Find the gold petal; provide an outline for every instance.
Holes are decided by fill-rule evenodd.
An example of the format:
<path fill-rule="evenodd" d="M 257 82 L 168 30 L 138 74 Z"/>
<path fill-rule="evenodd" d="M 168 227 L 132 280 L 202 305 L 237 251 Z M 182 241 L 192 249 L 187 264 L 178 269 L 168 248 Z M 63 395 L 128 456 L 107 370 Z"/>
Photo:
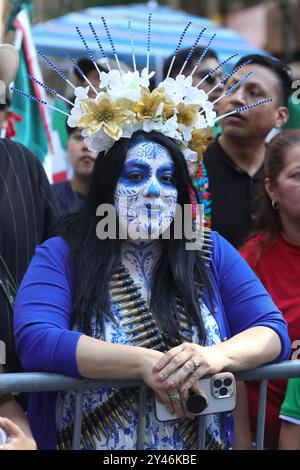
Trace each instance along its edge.
<path fill-rule="evenodd" d="M 94 124 L 98 122 L 94 115 L 90 114 L 86 114 L 82 116 L 80 116 L 77 120 L 77 125 L 80 127 L 89 127 Z"/>
<path fill-rule="evenodd" d="M 89 135 L 91 135 L 99 131 L 103 128 L 104 124 L 103 122 L 104 121 L 95 123 L 87 128 L 87 131 Z"/>
<path fill-rule="evenodd" d="M 103 129 L 106 134 L 113 139 L 117 141 L 118 140 L 122 137 L 123 132 L 121 128 L 118 126 L 105 123 L 104 124 Z"/>
<path fill-rule="evenodd" d="M 98 106 L 95 100 L 91 99 L 85 99 L 87 100 L 83 100 L 80 102 L 80 106 L 83 112 L 88 113 L 96 114 L 99 110 Z"/>

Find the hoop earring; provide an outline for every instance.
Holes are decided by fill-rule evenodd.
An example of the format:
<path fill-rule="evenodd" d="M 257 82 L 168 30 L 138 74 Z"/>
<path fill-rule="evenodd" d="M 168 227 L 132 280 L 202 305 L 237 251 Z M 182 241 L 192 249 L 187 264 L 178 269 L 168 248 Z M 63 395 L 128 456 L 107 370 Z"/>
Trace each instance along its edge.
<path fill-rule="evenodd" d="M 279 207 L 279 203 L 273 200 L 272 201 L 272 206 L 274 210 L 278 210 Z"/>

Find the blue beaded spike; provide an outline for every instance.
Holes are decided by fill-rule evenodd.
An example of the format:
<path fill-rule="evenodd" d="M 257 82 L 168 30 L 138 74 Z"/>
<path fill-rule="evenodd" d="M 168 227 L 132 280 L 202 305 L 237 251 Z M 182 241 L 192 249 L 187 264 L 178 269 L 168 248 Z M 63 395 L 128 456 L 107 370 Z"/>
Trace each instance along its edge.
<path fill-rule="evenodd" d="M 219 69 L 223 67 L 225 64 L 229 62 L 240 54 L 236 53 L 234 54 L 233 54 L 229 57 L 221 62 L 218 66 L 211 70 L 208 75 L 211 76 Z"/>
<path fill-rule="evenodd" d="M 88 45 L 86 40 L 80 30 L 78 26 L 76 26 L 76 30 L 79 36 L 82 41 L 90 59 L 93 63 L 99 76 L 100 76 L 100 71 L 96 62 L 96 59 L 93 53 L 90 49 Z"/>
<path fill-rule="evenodd" d="M 202 62 L 206 55 L 209 49 L 209 48 L 216 36 L 216 33 L 214 33 L 210 39 L 207 45 L 201 55 L 197 62 L 196 61 L 195 67 L 197 68 L 200 63 Z"/>
<path fill-rule="evenodd" d="M 152 14 L 150 11 L 148 18 L 148 22 L 147 39 L 147 59 L 146 63 L 147 71 L 149 71 L 150 54 L 151 36 L 151 28 Z"/>
<path fill-rule="evenodd" d="M 27 77 L 31 80 L 38 84 L 38 85 L 42 87 L 51 94 L 52 94 L 68 103 L 69 104 L 73 106 L 74 106 L 74 103 L 73 103 L 66 98 L 61 95 L 55 90 L 46 85 L 34 77 L 29 74 L 27 74 Z"/>
<path fill-rule="evenodd" d="M 98 94 L 98 92 L 93 85 L 88 79 L 80 67 L 72 57 L 69 53 L 67 53 L 67 57 L 71 62 L 73 66 L 78 72 L 82 78 L 86 81 L 91 88 L 92 88 L 96 95 Z"/>
<path fill-rule="evenodd" d="M 53 70 L 65 81 L 74 89 L 76 88 L 68 79 L 64 73 L 57 67 L 53 64 L 43 52 L 39 50 L 38 53 Z"/>
<path fill-rule="evenodd" d="M 179 50 L 181 46 L 185 35 L 189 27 L 191 26 L 192 22 L 188 22 L 183 31 L 179 39 L 179 41 L 174 52 L 170 66 L 167 74 L 166 78 L 168 78 L 171 72 L 175 60 Z"/>
<path fill-rule="evenodd" d="M 183 72 L 186 66 L 190 60 L 194 51 L 198 44 L 203 34 L 206 30 L 208 28 L 204 27 L 198 35 L 192 47 L 189 52 L 181 69 L 179 73 L 180 76 Z M 191 75 L 192 77 L 192 74 Z"/>
<path fill-rule="evenodd" d="M 185 35 L 189 27 L 191 26 L 192 22 L 190 22 L 192 21 L 188 22 L 183 31 L 181 35 L 178 43 L 174 52 L 174 56 L 176 56 L 181 46 Z"/>
<path fill-rule="evenodd" d="M 47 101 L 42 100 L 17 88 L 13 87 L 11 87 L 10 90 L 28 98 L 37 103 L 47 106 L 54 110 L 59 112 L 64 115 L 69 116 L 69 114 L 60 109 L 55 107 L 55 106 L 50 105 Z"/>
<path fill-rule="evenodd" d="M 90 21 L 89 23 L 88 23 L 93 34 L 100 51 L 103 58 L 106 58 L 106 56 L 101 43 L 93 25 Z"/>
<path fill-rule="evenodd" d="M 219 102 L 219 101 L 233 92 L 245 82 L 253 73 L 251 70 L 249 73 L 245 75 L 245 76 L 229 89 L 213 102 L 214 105 Z"/>
<path fill-rule="evenodd" d="M 122 73 L 122 72 L 119 61 L 114 44 L 112 39 L 111 36 L 109 29 L 106 22 L 105 18 L 102 15 L 101 19 L 106 33 L 112 50 L 114 56 L 118 66 L 120 73 Z"/>
<path fill-rule="evenodd" d="M 103 48 L 99 38 L 92 23 L 90 22 L 88 23 L 89 25 L 95 40 L 97 44 L 101 54 L 102 58 L 105 59 L 105 62 L 107 66 L 109 71 L 111 70 L 109 63 Z"/>
<path fill-rule="evenodd" d="M 34 77 L 29 74 L 27 74 L 27 77 L 31 80 L 38 84 L 38 85 L 42 87 L 51 94 L 55 95 L 56 97 L 58 94 L 59 93 L 55 90 L 44 84 L 40 81 Z"/>
<path fill-rule="evenodd" d="M 245 76 L 229 89 L 225 92 L 224 96 L 226 96 L 233 92 L 234 91 L 246 81 L 253 73 L 251 70 L 249 73 L 245 75 Z"/>
<path fill-rule="evenodd" d="M 238 108 L 237 109 L 227 113 L 217 118 L 216 121 L 217 122 L 231 115 L 242 112 L 248 110 L 256 108 L 265 104 L 267 104 L 273 101 L 270 97 L 269 99 L 266 99 L 254 104 L 248 105 Z"/>
<path fill-rule="evenodd" d="M 243 63 L 225 76 L 222 80 L 207 93 L 208 95 L 208 96 L 213 92 L 221 85 L 225 85 L 228 80 L 228 79 L 245 66 L 251 63 L 252 61 L 250 58 L 249 60 Z"/>
<path fill-rule="evenodd" d="M 133 64 L 134 71 L 138 70 L 136 68 L 135 52 L 134 43 L 134 41 L 133 34 L 131 25 L 131 21 L 128 21 L 128 26 L 130 41 L 131 49 Z"/>
<path fill-rule="evenodd" d="M 85 39 L 78 26 L 76 26 L 75 29 L 79 36 L 82 41 L 85 48 L 91 61 L 94 62 L 95 62 L 95 57 L 91 50 L 90 49 Z"/>

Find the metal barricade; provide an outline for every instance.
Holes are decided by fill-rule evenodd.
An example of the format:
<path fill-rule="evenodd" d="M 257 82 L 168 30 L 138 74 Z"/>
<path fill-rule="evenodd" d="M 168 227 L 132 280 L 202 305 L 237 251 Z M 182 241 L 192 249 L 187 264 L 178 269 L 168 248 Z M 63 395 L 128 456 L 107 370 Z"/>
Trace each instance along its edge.
<path fill-rule="evenodd" d="M 77 391 L 72 449 L 80 449 L 80 439 L 82 422 L 83 406 L 83 391 L 96 388 L 121 388 L 140 387 L 138 416 L 137 449 L 139 450 L 144 449 L 145 439 L 145 430 L 146 420 L 145 411 L 146 407 L 147 387 L 143 381 L 137 380 L 123 381 L 125 380 L 102 380 L 78 379 L 63 375 L 46 373 L 17 373 L 13 374 L 0 374 L 0 393 L 41 392 L 46 392 L 54 391 L 58 392 Z M 268 379 L 300 377 L 300 360 L 295 361 L 286 361 L 278 364 L 268 365 L 252 370 L 235 373 L 236 380 L 240 381 L 249 380 L 260 381 L 259 394 L 259 402 L 257 424 L 256 449 L 263 450 L 264 437 L 265 417 Z M 205 447 L 205 438 L 206 420 L 204 415 L 199 418 L 197 450 L 203 450 Z"/>

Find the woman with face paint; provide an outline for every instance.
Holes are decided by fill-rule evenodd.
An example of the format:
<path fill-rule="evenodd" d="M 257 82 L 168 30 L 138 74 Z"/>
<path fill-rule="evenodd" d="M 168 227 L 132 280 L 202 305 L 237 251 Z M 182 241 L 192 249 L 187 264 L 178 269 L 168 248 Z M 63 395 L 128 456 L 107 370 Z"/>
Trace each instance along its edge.
<path fill-rule="evenodd" d="M 25 370 L 53 372 L 88 378 L 125 379 L 143 379 L 148 386 L 146 414 L 146 449 L 189 449 L 196 445 L 196 425 L 185 407 L 189 391 L 200 393 L 197 383 L 200 378 L 225 370 L 237 371 L 256 367 L 266 362 L 283 360 L 288 356 L 290 345 L 284 320 L 259 281 L 238 253 L 218 234 L 204 230 L 204 244 L 201 250 L 187 250 L 185 236 L 177 236 L 175 224 L 178 212 L 190 203 L 190 191 L 194 191 L 183 154 L 173 140 L 157 132 L 137 131 L 131 138 L 118 140 L 107 153 L 98 154 L 86 203 L 78 213 L 65 216 L 58 230 L 58 236 L 49 240 L 38 248 L 20 288 L 15 305 L 15 331 L 18 351 Z M 137 437 L 138 390 L 134 389 L 92 389 L 84 393 L 82 438 L 80 447 L 102 449 L 135 449 Z M 28 413 L 39 448 L 70 449 L 74 422 L 75 396 L 73 392 L 32 395 Z M 206 448 L 228 449 L 232 443 L 231 422 L 227 415 L 209 415 L 207 424 Z M 156 419 L 154 407 L 154 394 L 174 413 L 174 421 L 161 422 Z"/>

